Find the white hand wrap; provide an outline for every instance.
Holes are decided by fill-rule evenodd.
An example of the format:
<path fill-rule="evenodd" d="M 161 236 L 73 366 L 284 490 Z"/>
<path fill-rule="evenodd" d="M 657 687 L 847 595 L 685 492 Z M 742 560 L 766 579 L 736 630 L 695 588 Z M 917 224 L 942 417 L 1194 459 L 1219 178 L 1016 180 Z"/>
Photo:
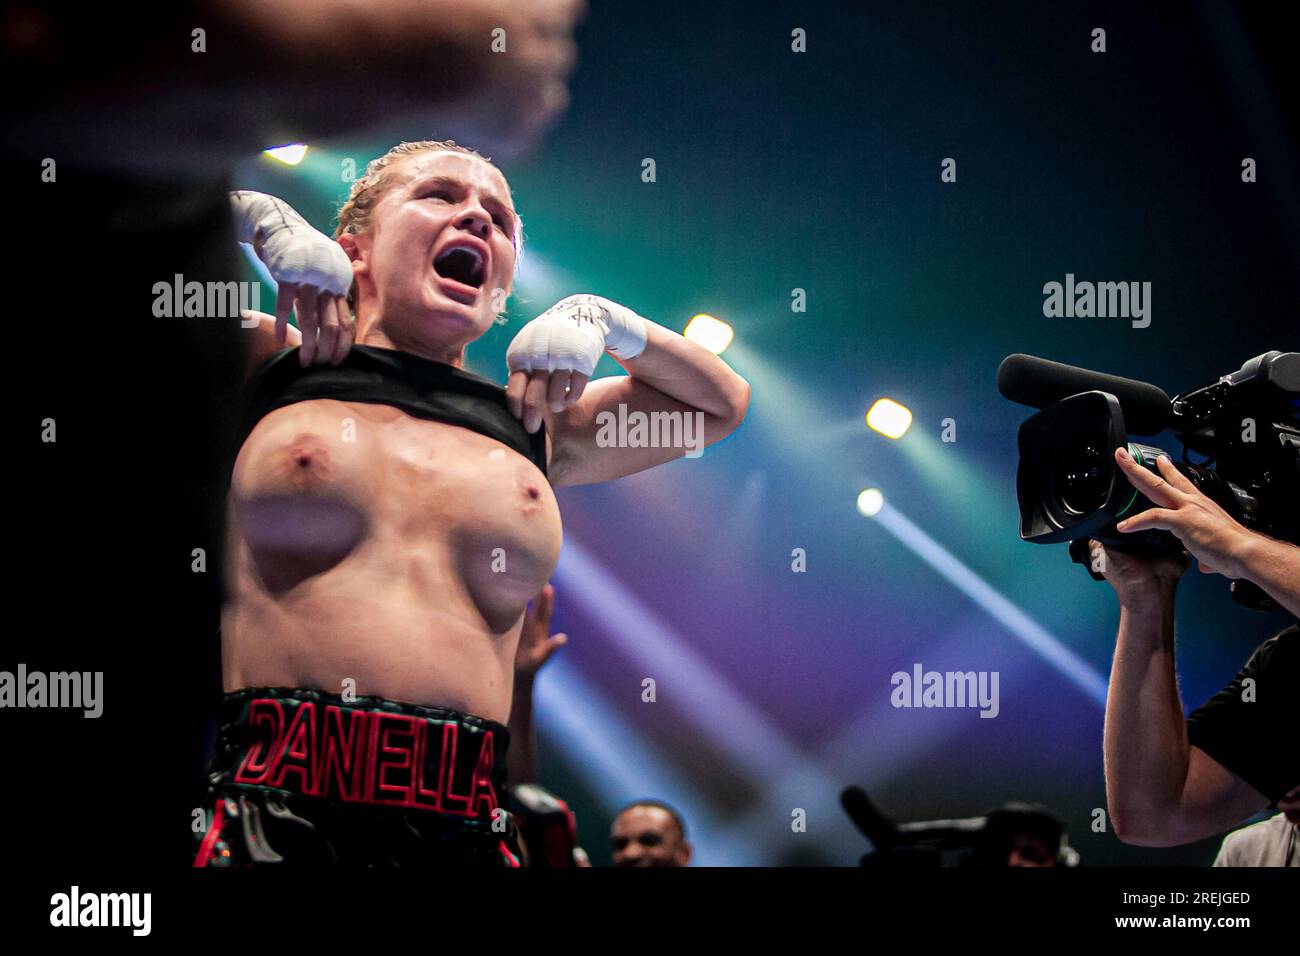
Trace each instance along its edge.
<path fill-rule="evenodd" d="M 507 351 L 507 364 L 510 371 L 575 371 L 590 376 L 604 350 L 623 360 L 633 359 L 644 350 L 647 339 L 647 321 L 630 309 L 599 296 L 583 294 L 566 297 L 524 326 L 512 341 Z"/>
<path fill-rule="evenodd" d="M 252 244 L 276 282 L 312 286 L 339 296 L 346 295 L 352 283 L 353 274 L 350 260 L 340 245 L 311 226 L 289 205 L 276 197 L 249 191 L 238 191 L 231 194 L 239 241 Z"/>

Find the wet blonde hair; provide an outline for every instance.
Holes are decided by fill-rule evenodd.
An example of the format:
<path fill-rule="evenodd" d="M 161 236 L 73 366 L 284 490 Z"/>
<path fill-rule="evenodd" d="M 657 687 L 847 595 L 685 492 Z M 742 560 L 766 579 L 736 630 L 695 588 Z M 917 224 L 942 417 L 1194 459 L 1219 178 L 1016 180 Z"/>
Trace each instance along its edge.
<path fill-rule="evenodd" d="M 337 226 L 334 233 L 335 240 L 345 234 L 358 235 L 368 233 L 373 226 L 372 220 L 374 209 L 392 185 L 389 173 L 394 165 L 409 156 L 421 153 L 446 151 L 473 156 L 498 169 L 489 157 L 469 147 L 463 146 L 451 140 L 439 141 L 425 140 L 400 143 L 381 156 L 369 162 L 362 177 L 353 182 L 348 198 L 339 209 Z M 516 266 L 522 250 L 522 222 L 516 212 L 514 233 L 512 240 L 516 253 Z M 355 278 L 348 292 L 348 306 L 355 314 L 357 289 Z"/>

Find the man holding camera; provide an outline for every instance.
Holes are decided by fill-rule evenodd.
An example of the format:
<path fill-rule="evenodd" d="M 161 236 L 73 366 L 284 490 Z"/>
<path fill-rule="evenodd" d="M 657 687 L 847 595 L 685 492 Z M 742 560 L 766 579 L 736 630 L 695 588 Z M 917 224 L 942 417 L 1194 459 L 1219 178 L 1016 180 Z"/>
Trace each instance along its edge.
<path fill-rule="evenodd" d="M 1101 570 L 1119 597 L 1120 619 L 1105 716 L 1104 751 L 1108 803 L 1114 832 L 1123 842 L 1145 846 L 1173 846 L 1220 834 L 1266 807 L 1278 806 L 1293 830 L 1300 822 L 1300 646 L 1300 626 L 1289 627 L 1260 646 L 1234 680 L 1185 720 L 1175 673 L 1174 604 L 1177 582 L 1189 565 L 1186 557 L 1142 557 L 1111 550 L 1102 552 Z M 1204 571 L 1253 582 L 1290 612 L 1300 618 L 1300 548 L 1245 529 L 1198 489 L 1164 456 L 1158 461 L 1158 475 L 1141 468 L 1122 447 L 1114 453 L 1118 465 L 1133 486 L 1157 506 L 1118 524 L 1121 533 L 1156 528 L 1172 532 Z M 1101 544 L 1089 542 L 1095 555 Z"/>

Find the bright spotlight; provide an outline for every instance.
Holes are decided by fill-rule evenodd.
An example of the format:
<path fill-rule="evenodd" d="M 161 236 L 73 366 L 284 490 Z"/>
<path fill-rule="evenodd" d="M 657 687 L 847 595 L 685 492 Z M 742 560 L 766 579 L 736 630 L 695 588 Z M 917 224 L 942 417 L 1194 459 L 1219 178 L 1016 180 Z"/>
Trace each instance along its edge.
<path fill-rule="evenodd" d="M 884 497 L 882 492 L 874 487 L 862 491 L 857 498 L 857 508 L 860 514 L 866 517 L 873 517 L 880 511 L 884 504 Z"/>
<path fill-rule="evenodd" d="M 888 398 L 881 398 L 874 403 L 866 416 L 866 422 L 872 429 L 892 439 L 899 439 L 909 428 L 913 417 L 911 412 L 904 406 Z"/>
<path fill-rule="evenodd" d="M 264 150 L 265 155 L 291 166 L 296 166 L 303 160 L 308 148 L 306 144 L 290 144 Z"/>
<path fill-rule="evenodd" d="M 731 342 L 734 336 L 734 331 L 729 325 L 709 315 L 701 313 L 693 317 L 688 324 L 683 334 L 685 338 L 702 346 L 715 354 L 721 354 Z"/>

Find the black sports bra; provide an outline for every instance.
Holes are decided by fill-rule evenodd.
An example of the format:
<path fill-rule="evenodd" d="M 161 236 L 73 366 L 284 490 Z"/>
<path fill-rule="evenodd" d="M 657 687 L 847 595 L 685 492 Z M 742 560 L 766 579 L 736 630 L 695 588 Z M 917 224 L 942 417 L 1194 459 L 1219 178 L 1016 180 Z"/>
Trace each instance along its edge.
<path fill-rule="evenodd" d="M 298 348 L 283 350 L 265 362 L 248 384 L 235 450 L 240 448 L 259 420 L 271 411 L 301 401 L 325 399 L 390 405 L 416 417 L 465 427 L 505 444 L 530 460 L 546 475 L 545 423 L 531 435 L 507 407 L 504 386 L 447 364 L 394 350 L 370 346 L 353 346 L 340 366 L 314 365 L 303 368 L 298 362 Z"/>

